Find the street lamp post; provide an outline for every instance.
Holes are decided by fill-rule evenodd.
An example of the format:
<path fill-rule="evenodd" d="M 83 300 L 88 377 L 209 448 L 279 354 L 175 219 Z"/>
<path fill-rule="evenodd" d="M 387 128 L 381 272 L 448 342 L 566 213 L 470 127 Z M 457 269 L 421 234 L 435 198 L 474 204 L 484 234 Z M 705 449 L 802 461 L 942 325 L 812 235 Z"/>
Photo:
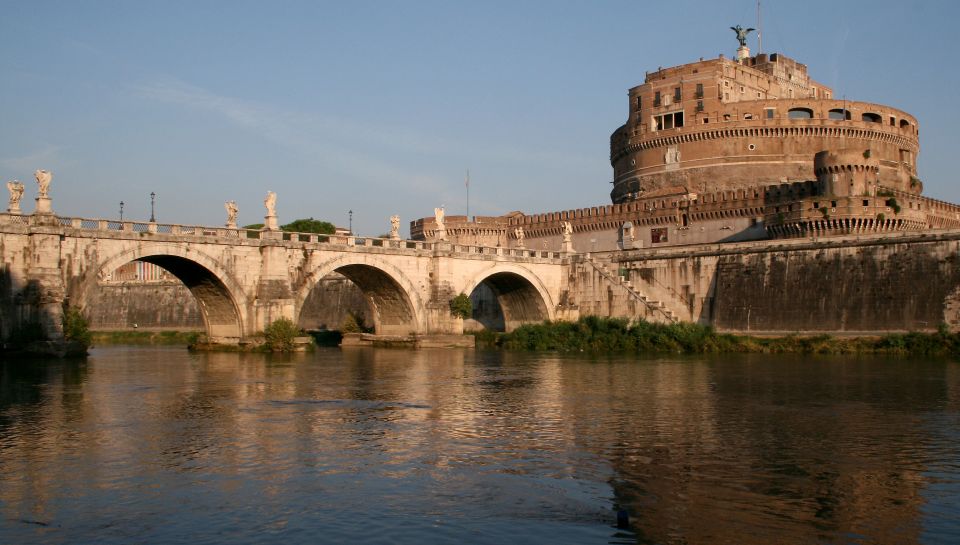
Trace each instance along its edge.
<path fill-rule="evenodd" d="M 156 196 L 155 192 L 151 192 L 150 194 L 151 200 L 151 211 L 150 222 L 153 223 L 156 221 L 155 216 L 155 196 Z"/>
<path fill-rule="evenodd" d="M 120 206 L 119 210 L 120 218 L 121 223 L 123 220 L 123 214 L 124 202 L 122 201 L 121 200 L 119 204 Z"/>
<path fill-rule="evenodd" d="M 352 219 L 353 213 L 352 209 L 348 211 L 349 217 L 349 231 L 350 235 L 353 235 L 352 224 Z"/>

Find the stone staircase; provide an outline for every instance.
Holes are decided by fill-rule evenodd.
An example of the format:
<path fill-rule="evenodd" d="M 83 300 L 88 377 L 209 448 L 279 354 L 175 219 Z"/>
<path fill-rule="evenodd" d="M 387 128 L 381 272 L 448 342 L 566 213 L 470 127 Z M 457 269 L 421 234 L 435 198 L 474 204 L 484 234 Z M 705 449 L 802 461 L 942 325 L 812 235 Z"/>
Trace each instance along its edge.
<path fill-rule="evenodd" d="M 649 313 L 648 320 L 660 322 L 671 323 L 675 323 L 680 321 L 675 312 L 669 308 L 667 304 L 662 301 L 655 300 L 640 292 L 632 285 L 630 281 L 610 271 L 609 267 L 604 263 L 599 263 L 588 254 L 583 256 L 583 262 L 589 265 L 608 281 L 612 285 L 620 288 L 632 299 L 641 303 L 648 309 Z"/>

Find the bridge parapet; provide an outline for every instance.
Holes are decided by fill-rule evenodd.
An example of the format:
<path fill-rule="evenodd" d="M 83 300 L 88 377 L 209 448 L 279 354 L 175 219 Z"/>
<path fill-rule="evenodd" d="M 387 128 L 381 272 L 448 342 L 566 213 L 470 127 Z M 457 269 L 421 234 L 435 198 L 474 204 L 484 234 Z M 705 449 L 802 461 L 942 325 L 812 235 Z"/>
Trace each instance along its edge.
<path fill-rule="evenodd" d="M 455 257 L 473 258 L 494 256 L 511 260 L 556 262 L 568 255 L 563 252 L 521 248 L 510 248 L 398 239 L 331 234 L 306 233 L 178 224 L 155 223 L 139 221 L 123 221 L 112 219 L 57 216 L 55 227 L 97 233 L 98 237 L 114 235 L 118 238 L 125 238 L 131 234 L 140 236 L 146 233 L 169 236 L 174 238 L 187 237 L 212 242 L 231 244 L 250 244 L 257 245 L 259 241 L 267 241 L 270 245 L 292 243 L 311 249 L 328 245 L 339 251 L 369 251 L 388 250 L 413 253 L 438 252 Z M 34 225 L 31 215 L 0 213 L 0 227 L 28 228 Z"/>

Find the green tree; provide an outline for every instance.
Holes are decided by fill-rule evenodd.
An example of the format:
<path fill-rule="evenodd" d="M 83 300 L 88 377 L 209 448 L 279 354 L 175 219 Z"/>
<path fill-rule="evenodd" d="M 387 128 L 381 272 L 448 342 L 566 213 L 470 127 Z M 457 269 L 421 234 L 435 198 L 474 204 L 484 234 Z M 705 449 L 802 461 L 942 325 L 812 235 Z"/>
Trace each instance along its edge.
<path fill-rule="evenodd" d="M 280 226 L 283 231 L 306 233 L 331 234 L 335 233 L 335 227 L 332 223 L 320 220 L 316 220 L 312 218 L 299 219 L 287 224 Z"/>

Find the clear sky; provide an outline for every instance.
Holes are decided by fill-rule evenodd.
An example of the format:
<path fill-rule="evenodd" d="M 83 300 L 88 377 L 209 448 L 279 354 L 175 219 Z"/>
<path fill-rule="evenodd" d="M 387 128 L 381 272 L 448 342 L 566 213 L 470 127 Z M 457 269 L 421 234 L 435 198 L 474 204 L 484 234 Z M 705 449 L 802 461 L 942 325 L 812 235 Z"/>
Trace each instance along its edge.
<path fill-rule="evenodd" d="M 352 208 L 356 231 L 371 236 L 389 231 L 389 215 L 399 213 L 404 224 L 445 204 L 448 215 L 465 213 L 464 171 L 471 174 L 470 214 L 549 211 L 609 203 L 611 173 L 607 138 L 628 116 L 627 89 L 642 82 L 646 71 L 736 52 L 732 25 L 756 26 L 756 0 L 643 2 L 637 1 L 305 1 L 0 1 L 0 177 L 26 182 L 25 210 L 32 210 L 36 187 L 31 173 L 41 167 L 52 171 L 53 208 L 58 214 L 115 218 L 122 199 L 126 218 L 148 219 L 151 190 L 157 193 L 157 221 L 215 225 L 225 222 L 224 200 L 238 201 L 240 224 L 262 222 L 265 191 L 276 190 L 280 222 L 311 216 L 346 226 Z M 785 54 L 807 64 L 813 78 L 833 87 L 836 95 L 898 107 L 917 116 L 921 131 L 920 174 L 928 196 L 960 203 L 955 164 L 960 120 L 957 24 L 960 1 L 799 1 L 769 0 L 763 3 L 763 50 Z"/>

